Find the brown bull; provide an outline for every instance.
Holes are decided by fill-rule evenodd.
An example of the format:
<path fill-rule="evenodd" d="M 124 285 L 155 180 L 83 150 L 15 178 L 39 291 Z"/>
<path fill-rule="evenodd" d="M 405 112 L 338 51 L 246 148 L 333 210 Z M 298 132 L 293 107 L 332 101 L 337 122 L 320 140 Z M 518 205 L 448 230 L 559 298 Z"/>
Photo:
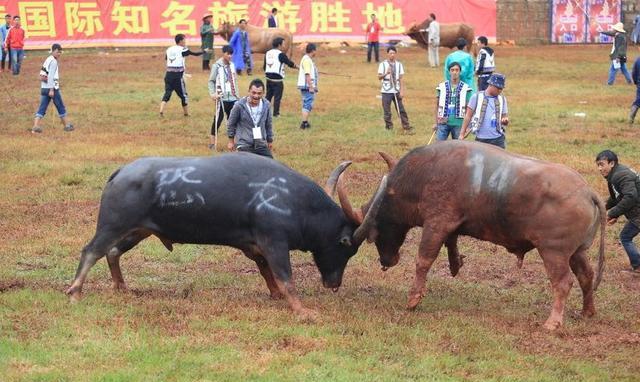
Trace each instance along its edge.
<path fill-rule="evenodd" d="M 362 223 L 354 240 L 359 243 L 364 237 L 375 242 L 383 269 L 396 265 L 399 260 L 399 250 L 409 229 L 416 226 L 423 227 L 417 258 L 415 282 L 408 299 L 408 309 L 414 309 L 425 294 L 426 277 L 443 244 L 447 247 L 451 272 L 454 277 L 462 265 L 462 258 L 457 249 L 457 236 L 464 235 L 499 244 L 517 256 L 520 268 L 526 252 L 537 247 L 552 285 L 554 298 L 552 311 L 544 326 L 552 330 L 562 325 L 565 302 L 573 282 L 570 270 L 576 275 L 583 294 L 583 316 L 592 316 L 595 312 L 593 293 L 601 279 L 604 263 L 604 239 L 605 209 L 599 198 L 578 173 L 564 166 L 513 154 L 490 145 L 472 142 L 451 141 L 414 149 L 398 161 L 381 152 L 390 168 L 372 201 L 357 211 L 353 210 L 340 183 L 338 189 L 342 207 L 352 221 Z M 587 257 L 587 251 L 594 239 L 600 226 L 600 242 L 597 277 L 594 282 L 594 273 Z"/>
<path fill-rule="evenodd" d="M 464 23 L 452 23 L 448 24 L 440 24 L 440 46 L 452 48 L 456 47 L 456 40 L 461 37 L 465 38 L 468 44 L 467 49 L 474 43 L 474 30 L 472 26 Z M 431 21 L 428 19 L 419 24 L 414 23 L 403 33 L 410 37 L 418 43 L 418 45 L 425 49 L 428 49 L 428 33 L 420 31 L 427 29 Z"/>
<path fill-rule="evenodd" d="M 293 41 L 293 35 L 287 30 L 276 28 L 263 28 L 250 25 L 247 25 L 247 30 L 249 37 L 249 42 L 253 53 L 265 53 L 272 48 L 272 40 L 277 37 L 282 37 L 284 40 L 282 51 L 287 52 L 290 59 L 292 55 Z M 229 41 L 237 27 L 237 25 L 233 25 L 228 22 L 223 22 L 220 26 L 219 31 L 220 35 L 227 41 Z"/>

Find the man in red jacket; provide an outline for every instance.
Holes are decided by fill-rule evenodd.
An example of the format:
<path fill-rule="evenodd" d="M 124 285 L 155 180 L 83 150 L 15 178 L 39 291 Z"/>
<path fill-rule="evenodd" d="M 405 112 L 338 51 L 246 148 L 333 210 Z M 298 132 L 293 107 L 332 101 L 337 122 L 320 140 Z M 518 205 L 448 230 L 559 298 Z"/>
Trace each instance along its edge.
<path fill-rule="evenodd" d="M 367 25 L 366 34 L 368 48 L 367 53 L 367 62 L 371 62 L 371 54 L 373 48 L 375 55 L 375 61 L 379 63 L 379 33 L 382 28 L 378 22 L 375 14 L 372 14 L 371 17 L 372 22 Z"/>
<path fill-rule="evenodd" d="M 10 49 L 11 53 L 12 71 L 13 75 L 18 75 L 20 71 L 21 64 L 24 56 L 24 47 L 25 31 L 21 28 L 19 16 L 14 16 L 13 21 L 13 26 L 9 31 L 6 38 L 5 45 L 4 49 Z"/>

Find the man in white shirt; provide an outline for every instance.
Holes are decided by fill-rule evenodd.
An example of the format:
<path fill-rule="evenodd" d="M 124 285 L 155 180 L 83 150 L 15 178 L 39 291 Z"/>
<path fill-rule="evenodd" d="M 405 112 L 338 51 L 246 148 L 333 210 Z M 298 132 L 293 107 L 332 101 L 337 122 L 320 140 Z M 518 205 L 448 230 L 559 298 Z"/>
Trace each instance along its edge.
<path fill-rule="evenodd" d="M 431 67 L 439 67 L 439 52 L 438 52 L 440 41 L 440 24 L 436 21 L 436 17 L 434 13 L 430 13 L 430 23 L 427 30 L 428 36 L 428 60 Z"/>
<path fill-rule="evenodd" d="M 413 130 L 409 123 L 408 117 L 402 102 L 404 94 L 404 87 L 403 83 L 404 69 L 402 63 L 396 60 L 397 49 L 393 46 L 389 46 L 387 50 L 388 59 L 379 64 L 378 73 L 378 79 L 381 80 L 381 89 L 382 103 L 384 114 L 385 128 L 392 131 L 393 125 L 391 111 L 391 103 L 393 102 L 396 110 L 399 114 L 404 131 L 408 134 L 413 134 Z"/>
<path fill-rule="evenodd" d="M 30 132 L 35 133 L 42 133 L 43 129 L 40 125 L 40 121 L 44 116 L 50 102 L 53 101 L 64 127 L 64 131 L 74 131 L 73 125 L 69 123 L 66 117 L 66 109 L 61 96 L 59 86 L 59 77 L 58 60 L 62 53 L 62 48 L 60 44 L 54 43 L 51 48 L 50 54 L 44 62 L 40 70 L 41 90 L 41 101 L 38 110 L 35 114 L 34 125 Z"/>

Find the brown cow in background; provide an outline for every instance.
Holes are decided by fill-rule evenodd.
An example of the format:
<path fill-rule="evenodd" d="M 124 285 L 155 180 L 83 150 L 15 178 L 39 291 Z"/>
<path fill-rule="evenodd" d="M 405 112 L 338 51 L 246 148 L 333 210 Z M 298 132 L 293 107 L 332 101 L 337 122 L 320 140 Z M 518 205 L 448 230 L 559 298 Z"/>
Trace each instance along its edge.
<path fill-rule="evenodd" d="M 472 45 L 475 46 L 474 35 L 474 30 L 472 26 L 464 23 L 454 23 L 446 24 L 440 23 L 440 46 L 452 48 L 456 47 L 456 42 L 458 38 L 462 37 L 466 39 L 468 44 L 466 49 L 470 50 Z M 428 33 L 425 31 L 421 31 L 427 29 L 431 21 L 427 19 L 420 24 L 412 23 L 404 33 L 417 42 L 419 46 L 425 49 L 428 49 Z"/>
<path fill-rule="evenodd" d="M 293 50 L 293 37 L 291 33 L 285 29 L 275 28 L 263 28 L 254 26 L 247 24 L 247 30 L 249 37 L 249 42 L 253 53 L 265 53 L 272 48 L 272 40 L 277 37 L 282 37 L 284 41 L 282 49 L 291 58 Z M 219 28 L 220 35 L 228 42 L 238 26 L 228 22 L 223 22 Z"/>
<path fill-rule="evenodd" d="M 415 282 L 409 293 L 408 308 L 415 309 L 426 292 L 426 277 L 443 244 L 447 247 L 451 272 L 454 277 L 462 265 L 462 257 L 458 252 L 457 244 L 458 236 L 465 235 L 497 244 L 516 254 L 520 268 L 525 254 L 536 247 L 542 259 L 553 288 L 553 302 L 552 311 L 544 326 L 552 331 L 562 325 L 565 303 L 573 283 L 571 271 L 576 275 L 583 294 L 583 316 L 589 317 L 595 314 L 593 294 L 601 279 L 604 263 L 605 206 L 588 184 L 578 173 L 568 167 L 510 153 L 489 144 L 460 141 L 450 141 L 414 149 L 398 161 L 380 152 L 390 169 L 371 201 L 359 210 L 353 210 L 339 181 L 338 191 L 343 210 L 354 223 L 360 225 L 354 234 L 354 242 L 359 243 L 366 238 L 376 244 L 383 270 L 399 263 L 399 250 L 411 227 L 422 226 L 422 234 L 417 255 Z M 595 279 L 587 254 L 599 227 L 600 241 L 597 275 Z"/>

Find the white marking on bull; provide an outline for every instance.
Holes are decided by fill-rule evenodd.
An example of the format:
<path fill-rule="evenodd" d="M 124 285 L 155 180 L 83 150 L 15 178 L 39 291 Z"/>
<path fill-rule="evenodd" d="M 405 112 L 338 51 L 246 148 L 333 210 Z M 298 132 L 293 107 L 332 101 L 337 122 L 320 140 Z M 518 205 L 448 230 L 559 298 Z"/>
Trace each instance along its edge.
<path fill-rule="evenodd" d="M 264 208 L 274 212 L 289 216 L 291 214 L 291 210 L 286 208 L 281 208 L 273 204 L 272 201 L 275 201 L 280 195 L 280 193 L 289 194 L 288 188 L 274 183 L 277 181 L 283 184 L 286 184 L 286 179 L 280 177 L 278 178 L 273 177 L 264 183 L 249 183 L 248 186 L 252 188 L 260 187 L 248 204 L 250 206 L 255 202 L 257 202 L 256 211 L 260 211 Z"/>
<path fill-rule="evenodd" d="M 487 186 L 491 189 L 501 194 L 505 189 L 508 183 L 509 179 L 509 172 L 510 166 L 504 161 L 492 174 L 487 182 Z"/>
<path fill-rule="evenodd" d="M 478 194 L 480 192 L 482 184 L 482 179 L 484 168 L 484 155 L 479 152 L 473 152 L 465 164 L 466 166 L 471 168 L 471 188 L 474 194 Z"/>
<path fill-rule="evenodd" d="M 156 187 L 156 194 L 159 198 L 159 203 L 160 207 L 173 206 L 173 207 L 177 206 L 193 204 L 196 200 L 200 201 L 202 205 L 206 204 L 204 196 L 201 193 L 197 192 L 193 195 L 191 193 L 187 193 L 184 198 L 180 198 L 176 189 L 167 189 L 167 187 L 176 183 L 201 184 L 202 180 L 199 179 L 189 178 L 189 174 L 190 174 L 197 169 L 192 166 L 186 167 L 161 169 L 155 173 L 158 179 Z"/>

